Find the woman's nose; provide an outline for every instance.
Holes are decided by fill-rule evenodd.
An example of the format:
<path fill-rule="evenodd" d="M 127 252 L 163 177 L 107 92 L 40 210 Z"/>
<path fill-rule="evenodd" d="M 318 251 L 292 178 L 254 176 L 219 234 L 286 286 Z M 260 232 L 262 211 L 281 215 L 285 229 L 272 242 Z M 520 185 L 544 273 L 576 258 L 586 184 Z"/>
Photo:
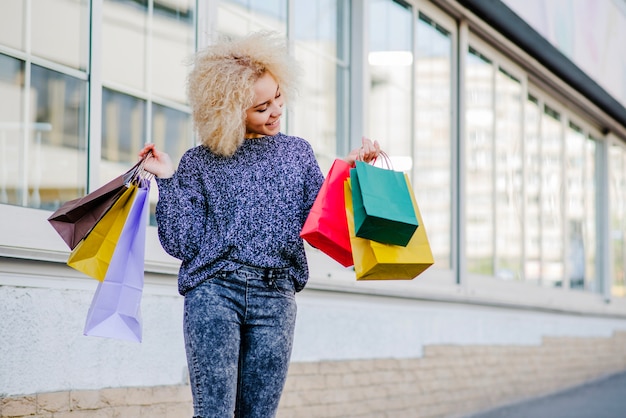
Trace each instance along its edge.
<path fill-rule="evenodd" d="M 271 115 L 274 116 L 280 116 L 282 113 L 282 101 L 281 103 L 277 102 L 273 102 L 271 105 Z"/>

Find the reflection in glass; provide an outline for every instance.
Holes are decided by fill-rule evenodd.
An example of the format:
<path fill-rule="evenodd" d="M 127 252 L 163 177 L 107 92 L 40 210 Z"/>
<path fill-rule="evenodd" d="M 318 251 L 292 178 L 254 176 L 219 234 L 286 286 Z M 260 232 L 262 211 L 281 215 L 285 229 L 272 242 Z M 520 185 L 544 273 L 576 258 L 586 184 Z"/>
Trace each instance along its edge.
<path fill-rule="evenodd" d="M 294 6 L 295 48 L 295 57 L 302 66 L 304 74 L 300 82 L 298 100 L 292 103 L 295 110 L 294 117 L 290 118 L 290 131 L 296 135 L 304 137 L 312 144 L 323 172 L 327 172 L 337 155 L 343 155 L 347 152 L 344 147 L 348 141 L 347 123 L 348 117 L 348 96 L 347 92 L 349 76 L 348 37 L 349 29 L 348 0 L 324 0 L 313 2 L 296 2 Z"/>
<path fill-rule="evenodd" d="M 25 10 L 27 3 L 23 0 L 2 0 L 1 6 L 2 10 L 0 14 L 0 44 L 4 45 L 23 51 L 25 47 L 24 40 Z"/>
<path fill-rule="evenodd" d="M 465 219 L 466 237 L 465 248 L 468 272 L 489 275 L 494 275 L 494 164 L 493 160 L 494 150 L 494 114 L 493 91 L 494 67 L 489 60 L 476 51 L 470 48 L 467 58 L 466 79 L 466 113 L 465 117 L 466 129 L 465 152 L 466 167 L 465 180 Z"/>
<path fill-rule="evenodd" d="M 523 166 L 522 143 L 522 120 L 523 92 L 521 82 L 503 70 L 499 69 L 496 73 L 495 84 L 495 108 L 496 112 L 494 146 L 495 159 L 494 164 L 495 192 L 495 274 L 498 278 L 508 280 L 512 279 L 519 280 L 523 279 L 522 264 L 523 241 L 522 237 L 523 225 Z"/>
<path fill-rule="evenodd" d="M 287 28 L 287 0 L 220 0 L 218 4 L 218 33 L 224 35 L 236 37 L 245 35 L 250 32 L 262 30 L 269 30 L 286 34 Z"/>
<path fill-rule="evenodd" d="M 565 135 L 565 184 L 567 196 L 565 200 L 566 206 L 565 211 L 567 218 L 566 226 L 568 230 L 567 244 L 568 256 L 565 261 L 570 288 L 585 289 L 585 277 L 587 268 L 585 264 L 587 260 L 585 255 L 588 243 L 584 239 L 585 226 L 586 196 L 585 190 L 586 186 L 593 187 L 593 184 L 586 185 L 587 178 L 585 173 L 586 155 L 586 137 L 580 128 L 570 123 Z"/>
<path fill-rule="evenodd" d="M 427 225 L 427 230 L 431 247 L 435 260 L 435 268 L 451 269 L 451 177 L 452 173 L 451 140 L 451 125 L 452 41 L 450 33 L 421 13 L 417 25 L 417 49 L 415 89 L 417 94 L 413 178 L 412 182 L 424 221 Z"/>
<path fill-rule="evenodd" d="M 86 82 L 36 65 L 31 65 L 31 86 L 28 99 L 34 112 L 29 118 L 33 121 L 26 124 L 27 129 L 18 154 L 14 156 L 18 164 L 27 169 L 17 173 L 22 186 L 20 205 L 51 210 L 56 209 L 61 203 L 84 195 L 87 177 L 86 172 L 86 103 L 87 99 Z"/>
<path fill-rule="evenodd" d="M 597 204 L 596 193 L 599 187 L 597 170 L 598 148 L 598 141 L 593 137 L 589 135 L 585 140 L 584 153 L 583 157 L 585 161 L 583 170 L 584 182 L 584 187 L 583 191 L 584 195 L 583 234 L 583 238 L 585 253 L 585 289 L 595 292 L 602 292 L 601 283 L 598 279 L 597 269 L 597 214 Z"/>
<path fill-rule="evenodd" d="M 612 271 L 611 292 L 612 296 L 626 297 L 626 247 L 625 243 L 626 219 L 626 152 L 622 145 L 614 144 L 609 147 L 609 173 L 610 177 L 609 182 L 610 188 L 609 192 L 610 198 L 610 234 L 612 254 L 611 267 Z"/>
<path fill-rule="evenodd" d="M 145 130 L 146 102 L 138 98 L 104 88 L 102 96 L 103 100 L 102 111 L 102 142 L 101 153 L 102 157 L 101 176 L 101 184 L 115 177 L 136 162 L 138 152 L 144 144 L 146 136 Z"/>
<path fill-rule="evenodd" d="M 153 94 L 182 103 L 186 103 L 185 84 L 187 69 L 185 62 L 193 54 L 195 46 L 194 25 L 194 10 L 195 0 L 179 0 L 175 2 L 170 1 L 164 2 L 155 2 L 152 27 L 151 46 L 152 63 L 149 69 L 151 73 L 151 90 Z"/>
<path fill-rule="evenodd" d="M 151 141 L 155 144 L 157 148 L 168 153 L 175 165 L 177 165 L 185 151 L 193 146 L 193 135 L 191 121 L 189 114 L 164 106 L 157 104 L 152 104 L 152 137 Z"/>
<path fill-rule="evenodd" d="M 565 272 L 564 257 L 563 212 L 562 189 L 563 182 L 562 169 L 564 163 L 563 157 L 561 114 L 544 105 L 544 112 L 541 120 L 542 148 L 541 163 L 542 167 L 540 212 L 542 237 L 540 247 L 542 256 L 541 269 L 541 283 L 547 287 L 561 286 Z"/>
<path fill-rule="evenodd" d="M 87 67 L 89 44 L 89 0 L 31 0 L 30 10 L 31 14 L 31 46 L 33 54 L 84 71 Z"/>
<path fill-rule="evenodd" d="M 525 281 L 539 284 L 541 276 L 541 227 L 540 223 L 541 215 L 541 181 L 542 177 L 541 156 L 541 139 L 540 135 L 541 111 L 540 105 L 535 97 L 529 96 L 525 106 L 525 121 L 524 156 L 526 173 L 524 186 L 526 193 L 525 207 L 524 234 L 525 239 L 524 246 L 525 256 L 524 277 Z"/>
<path fill-rule="evenodd" d="M 149 140 L 154 143 L 158 149 L 164 151 L 169 154 L 174 164 L 177 165 L 185 151 L 193 146 L 193 135 L 191 119 L 187 113 L 157 104 L 152 104 L 152 138 Z M 154 214 L 156 205 L 158 198 L 158 192 L 156 187 L 152 187 L 150 191 L 150 221 L 152 225 L 156 225 Z"/>
<path fill-rule="evenodd" d="M 148 39 L 148 6 L 147 1 L 121 0 L 104 0 L 102 7 L 102 71 L 104 82 L 111 82 L 143 91 L 147 89 L 146 80 L 146 63 Z"/>
<path fill-rule="evenodd" d="M 412 30 L 412 13 L 410 7 L 391 0 L 370 0 L 370 40 L 368 57 L 370 80 L 368 124 L 368 136 L 380 142 L 383 149 L 392 158 L 394 169 L 400 171 L 410 171 L 412 167 L 411 153 L 412 147 L 412 88 L 413 83 Z"/>
<path fill-rule="evenodd" d="M 27 183 L 27 170 L 24 142 L 25 126 L 23 122 L 24 88 L 24 62 L 4 55 L 0 54 L 0 97 L 3 97 L 0 101 L 0 203 L 26 206 L 28 202 Z"/>

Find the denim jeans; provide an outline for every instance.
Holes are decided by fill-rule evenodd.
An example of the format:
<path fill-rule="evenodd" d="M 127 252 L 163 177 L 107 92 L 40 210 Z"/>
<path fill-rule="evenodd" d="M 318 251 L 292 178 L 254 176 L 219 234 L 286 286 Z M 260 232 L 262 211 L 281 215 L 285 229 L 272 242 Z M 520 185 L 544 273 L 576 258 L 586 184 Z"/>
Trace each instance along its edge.
<path fill-rule="evenodd" d="M 286 378 L 291 353 L 296 314 L 295 290 L 293 280 L 287 269 L 263 269 L 251 267 L 243 267 L 233 272 L 220 272 L 187 293 L 184 302 L 184 334 L 194 407 L 194 418 L 267 418 L 275 416 Z"/>

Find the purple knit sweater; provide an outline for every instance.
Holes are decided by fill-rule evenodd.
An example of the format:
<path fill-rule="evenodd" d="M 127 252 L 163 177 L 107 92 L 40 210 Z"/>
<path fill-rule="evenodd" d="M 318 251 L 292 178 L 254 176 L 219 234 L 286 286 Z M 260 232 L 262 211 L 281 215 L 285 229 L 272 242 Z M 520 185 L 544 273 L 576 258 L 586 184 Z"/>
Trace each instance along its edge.
<path fill-rule="evenodd" d="M 280 133 L 274 136 L 246 140 L 232 157 L 219 157 L 203 146 L 194 147 L 184 154 L 173 177 L 165 179 L 157 179 L 159 198 L 156 208 L 156 217 L 160 241 L 166 252 L 182 261 L 179 273 L 178 289 L 182 295 L 219 271 L 232 271 L 243 265 L 290 269 L 297 291 L 302 291 L 309 277 L 303 242 L 299 234 L 323 181 L 323 176 L 309 143 L 301 138 Z"/>

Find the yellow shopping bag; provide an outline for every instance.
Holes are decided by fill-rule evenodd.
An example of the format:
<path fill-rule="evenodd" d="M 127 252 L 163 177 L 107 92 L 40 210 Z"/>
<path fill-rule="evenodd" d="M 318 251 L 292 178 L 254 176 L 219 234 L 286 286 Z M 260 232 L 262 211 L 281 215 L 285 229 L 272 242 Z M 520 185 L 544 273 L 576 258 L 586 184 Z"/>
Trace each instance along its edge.
<path fill-rule="evenodd" d="M 350 179 L 346 180 L 344 186 L 346 210 L 355 270 L 357 280 L 409 280 L 415 278 L 433 264 L 434 260 L 420 212 L 408 177 L 405 173 L 406 180 L 419 226 L 406 246 L 402 246 L 382 243 L 358 237 L 355 234 L 354 217 Z"/>
<path fill-rule="evenodd" d="M 67 265 L 87 275 L 100 281 L 103 281 L 107 272 L 114 251 L 129 213 L 137 188 L 137 184 L 131 183 L 121 196 L 110 209 L 100 220 L 89 233 L 72 251 L 67 262 Z"/>

